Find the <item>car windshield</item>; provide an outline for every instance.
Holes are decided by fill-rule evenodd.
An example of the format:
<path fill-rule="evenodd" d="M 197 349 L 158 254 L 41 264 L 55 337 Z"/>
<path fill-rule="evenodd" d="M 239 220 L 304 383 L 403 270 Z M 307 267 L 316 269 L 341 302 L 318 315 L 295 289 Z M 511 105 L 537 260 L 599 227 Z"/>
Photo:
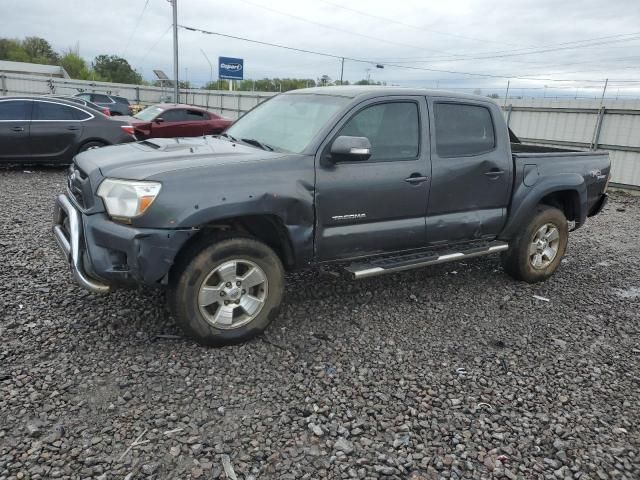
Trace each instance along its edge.
<path fill-rule="evenodd" d="M 234 123 L 227 131 L 228 135 L 238 140 L 247 139 L 259 142 L 278 150 L 295 153 L 301 153 L 325 124 L 340 108 L 351 100 L 348 98 L 336 96 L 312 94 L 290 94 L 277 96 L 253 109 Z"/>
<path fill-rule="evenodd" d="M 151 106 L 141 111 L 134 115 L 134 118 L 144 121 L 151 121 L 159 114 L 164 110 L 160 107 L 156 106 Z"/>

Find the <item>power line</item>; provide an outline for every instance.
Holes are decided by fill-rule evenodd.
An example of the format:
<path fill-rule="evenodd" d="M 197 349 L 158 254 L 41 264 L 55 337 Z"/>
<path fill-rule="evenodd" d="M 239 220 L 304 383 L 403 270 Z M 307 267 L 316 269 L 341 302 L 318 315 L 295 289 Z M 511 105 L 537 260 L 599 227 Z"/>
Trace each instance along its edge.
<path fill-rule="evenodd" d="M 128 39 L 122 54 L 122 57 L 124 57 L 132 39 L 134 34 L 136 31 L 144 14 L 146 10 L 150 0 L 146 0 L 142 10 L 137 19 L 133 29 Z"/>
<path fill-rule="evenodd" d="M 251 39 L 234 35 L 226 34 L 183 25 L 177 25 L 181 28 L 191 31 L 249 42 L 293 51 L 338 59 L 343 59 L 355 62 L 369 64 L 375 64 L 375 61 L 328 53 L 294 47 Z M 384 63 L 385 67 L 392 67 L 411 70 L 436 72 L 479 77 L 488 78 L 515 79 L 537 81 L 562 82 L 576 82 L 601 83 L 605 80 L 581 79 L 563 79 L 541 78 L 533 78 L 515 75 L 500 75 L 438 69 L 390 63 Z M 640 80 L 616 80 L 611 83 L 640 83 Z"/>
<path fill-rule="evenodd" d="M 640 34 L 640 32 L 611 35 L 604 37 L 553 44 L 508 50 L 501 50 L 493 52 L 481 52 L 478 54 L 461 54 L 457 53 L 445 54 L 441 59 L 448 61 L 463 61 L 475 59 L 485 59 L 496 58 L 496 53 L 499 58 L 514 56 L 528 55 L 566 49 L 581 48 L 582 46 L 576 44 L 620 37 Z M 423 46 L 392 41 L 342 28 L 326 24 L 256 3 L 250 0 L 240 0 L 242 2 L 258 8 L 307 23 L 343 33 L 389 44 L 394 45 L 427 51 L 446 53 L 441 50 L 430 49 Z M 385 20 L 384 17 L 379 17 L 361 12 L 347 7 L 340 7 L 354 12 Z M 601 43 L 613 43 L 626 40 L 627 39 L 619 39 Z M 557 49 L 549 50 L 535 50 L 553 46 Z M 425 62 L 433 62 L 439 60 L 433 58 L 421 61 Z M 415 62 L 406 62 L 391 60 L 395 63 L 417 63 Z M 328 1 L 321 0 L 330 5 L 338 5 Z M 486 41 L 475 38 L 474 41 Z M 402 22 L 400 23 L 404 25 L 409 25 Z"/>
<path fill-rule="evenodd" d="M 463 39 L 467 40 L 484 42 L 489 43 L 493 43 L 505 45 L 515 45 L 499 41 L 467 36 L 429 29 L 410 24 L 397 20 L 372 14 L 371 13 L 349 7 L 325 0 L 319 0 L 319 1 L 328 5 L 361 15 L 410 28 L 421 31 L 424 31 L 440 35 Z"/>
<path fill-rule="evenodd" d="M 484 56 L 468 56 L 464 58 L 424 58 L 421 60 L 404 61 L 400 60 L 392 60 L 396 63 L 423 63 L 446 62 L 491 59 L 528 55 L 566 50 L 578 49 L 615 43 L 629 41 L 635 41 L 640 39 L 639 32 L 632 34 L 626 34 L 627 38 L 620 38 L 603 41 L 594 41 L 585 44 L 560 46 L 553 48 L 545 48 L 529 51 L 520 51 L 514 50 L 513 53 L 502 53 L 496 52 L 490 55 L 484 54 Z M 636 35 L 629 38 L 628 35 Z M 372 61 L 382 61 L 380 59 Z"/>
<path fill-rule="evenodd" d="M 426 51 L 431 51 L 441 53 L 443 52 L 440 50 L 430 49 L 423 46 L 408 44 L 384 39 L 377 37 L 364 34 L 319 22 L 275 9 L 247 0 L 239 0 L 255 7 L 288 17 L 324 28 L 359 37 L 377 41 L 388 44 Z"/>
<path fill-rule="evenodd" d="M 446 57 L 446 61 L 461 61 L 502 58 L 552 52 L 562 50 L 581 48 L 625 41 L 634 40 L 637 38 L 618 38 L 640 34 L 639 32 L 619 34 L 561 43 L 547 45 L 556 47 L 555 48 L 537 47 L 529 47 L 512 50 L 505 50 L 493 52 L 493 54 L 483 53 L 476 57 L 462 54 L 450 54 L 450 56 Z M 368 39 L 395 45 L 423 50 L 438 51 L 420 46 L 391 41 L 325 24 L 296 15 L 285 12 L 256 3 L 250 0 L 240 0 L 243 2 L 258 8 L 301 21 L 325 28 Z M 346 7 L 340 7 L 357 13 L 385 20 L 387 19 Z M 407 63 L 435 62 L 439 60 L 433 59 L 412 62 L 392 61 L 396 64 Z M 330 5 L 340 6 L 326 0 L 320 0 Z M 404 25 L 410 25 L 403 22 L 398 22 Z M 379 61 L 371 60 L 371 64 Z"/>
<path fill-rule="evenodd" d="M 142 63 L 148 56 L 151 52 L 157 46 L 167 33 L 171 30 L 172 24 L 170 24 L 167 28 L 151 47 L 150 47 L 144 55 L 138 62 L 138 63 Z"/>
<path fill-rule="evenodd" d="M 360 10 L 349 7 L 327 0 L 317 0 L 328 5 L 375 19 L 397 24 L 417 30 L 430 32 L 441 35 L 483 42 L 490 43 L 496 43 L 504 45 L 510 45 L 504 42 L 478 38 L 444 32 L 420 27 L 397 20 L 386 17 L 376 15 Z M 575 41 L 550 44 L 535 46 L 525 47 L 513 50 L 505 50 L 494 52 L 487 52 L 484 54 L 493 53 L 508 53 L 522 51 L 530 49 L 536 49 L 557 46 L 562 46 L 590 42 L 598 40 L 617 38 L 627 36 L 636 35 L 640 32 L 633 32 L 635 33 L 618 34 L 579 40 Z M 455 56 L 466 56 L 459 54 Z M 410 59 L 409 56 L 404 59 Z"/>

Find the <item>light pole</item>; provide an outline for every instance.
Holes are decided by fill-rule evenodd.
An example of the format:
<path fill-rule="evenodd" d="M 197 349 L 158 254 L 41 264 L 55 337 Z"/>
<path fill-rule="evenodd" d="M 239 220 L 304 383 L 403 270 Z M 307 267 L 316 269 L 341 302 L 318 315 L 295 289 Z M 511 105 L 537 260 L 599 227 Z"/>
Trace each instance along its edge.
<path fill-rule="evenodd" d="M 209 84 L 211 85 L 213 81 L 213 68 L 212 64 L 208 58 L 205 52 L 201 48 L 201 51 L 203 55 L 208 63 L 210 67 L 210 80 Z"/>
<path fill-rule="evenodd" d="M 178 36 L 177 13 L 177 0 L 170 0 L 172 5 L 173 13 L 173 39 L 174 61 L 174 101 L 179 104 L 179 84 L 178 49 Z"/>

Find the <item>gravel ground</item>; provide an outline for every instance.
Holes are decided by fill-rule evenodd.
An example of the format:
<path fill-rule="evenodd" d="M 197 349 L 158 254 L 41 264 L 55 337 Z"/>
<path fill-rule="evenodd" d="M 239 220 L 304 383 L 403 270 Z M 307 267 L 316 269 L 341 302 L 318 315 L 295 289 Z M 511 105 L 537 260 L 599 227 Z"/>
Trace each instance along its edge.
<path fill-rule="evenodd" d="M 165 308 L 162 290 L 120 291 L 108 296 L 93 295 L 75 286 L 50 234 L 52 197 L 64 187 L 62 169 L 0 170 L 0 424 L 0 479 L 29 478 L 129 478 L 237 478 L 224 470 L 233 468 L 238 479 L 359 478 L 428 479 L 433 478 L 542 478 L 569 479 L 640 478 L 640 198 L 615 195 L 605 212 L 571 235 L 568 253 L 559 272 L 544 284 L 530 285 L 513 281 L 503 273 L 494 257 L 350 283 L 327 272 L 305 272 L 289 276 L 283 313 L 263 338 L 238 346 L 208 350 L 182 338 Z"/>

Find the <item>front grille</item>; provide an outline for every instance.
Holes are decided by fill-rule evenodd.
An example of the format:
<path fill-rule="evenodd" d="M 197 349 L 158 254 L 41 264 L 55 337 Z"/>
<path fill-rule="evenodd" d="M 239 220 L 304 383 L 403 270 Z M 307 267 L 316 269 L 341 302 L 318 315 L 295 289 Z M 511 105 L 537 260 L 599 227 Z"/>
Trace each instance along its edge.
<path fill-rule="evenodd" d="M 86 194 L 91 192 L 88 176 L 79 168 L 73 163 L 70 168 L 67 179 L 67 187 L 70 194 L 73 198 L 78 206 L 82 209 L 88 208 L 87 202 L 87 198 L 91 198 Z"/>

